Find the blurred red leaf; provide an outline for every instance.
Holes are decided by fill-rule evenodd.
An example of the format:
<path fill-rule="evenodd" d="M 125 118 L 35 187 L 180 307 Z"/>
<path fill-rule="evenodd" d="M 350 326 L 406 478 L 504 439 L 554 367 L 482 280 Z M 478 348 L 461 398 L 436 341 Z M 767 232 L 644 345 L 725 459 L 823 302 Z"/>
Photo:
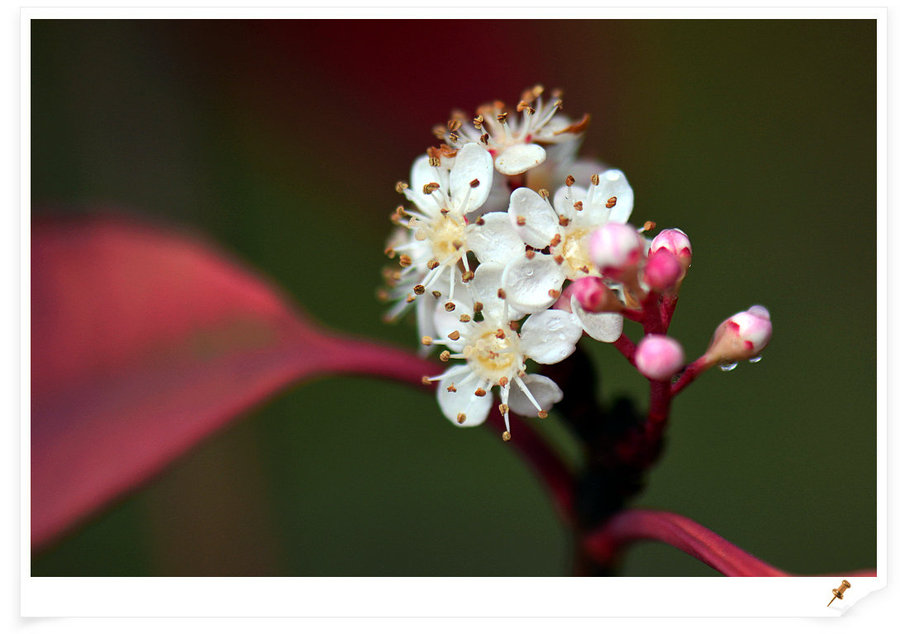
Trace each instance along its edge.
<path fill-rule="evenodd" d="M 327 342 L 307 321 L 288 309 L 283 299 L 238 266 L 199 244 L 156 228 L 106 216 L 35 221 L 32 231 L 32 544 L 40 545 L 69 523 L 153 473 L 230 418 L 288 381 L 319 371 L 327 360 Z"/>
<path fill-rule="evenodd" d="M 41 547 L 88 514 L 147 479 L 232 418 L 295 380 L 328 373 L 370 374 L 421 385 L 421 375 L 440 373 L 440 367 L 411 353 L 373 343 L 332 335 L 312 324 L 263 281 L 201 242 L 163 229 L 108 215 L 35 220 L 32 230 L 31 462 L 32 546 Z M 515 445 L 541 474 L 563 513 L 571 507 L 568 469 L 526 425 L 518 425 Z M 490 424 L 503 427 L 497 411 Z"/>

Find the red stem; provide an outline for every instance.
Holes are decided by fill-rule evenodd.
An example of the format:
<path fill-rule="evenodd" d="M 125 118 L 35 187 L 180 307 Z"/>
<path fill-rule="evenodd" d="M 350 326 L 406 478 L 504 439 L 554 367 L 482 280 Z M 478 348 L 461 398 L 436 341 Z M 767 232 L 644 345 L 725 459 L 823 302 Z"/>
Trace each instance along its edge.
<path fill-rule="evenodd" d="M 328 366 L 323 371 L 338 374 L 350 374 L 374 376 L 413 384 L 421 388 L 433 390 L 421 382 L 422 376 L 433 376 L 444 372 L 447 366 L 420 357 L 404 350 L 368 341 L 348 339 L 330 334 L 326 344 L 333 349 Z M 557 509 L 564 520 L 571 523 L 573 516 L 573 476 L 569 468 L 536 431 L 522 420 L 510 414 L 512 433 L 511 447 L 520 452 L 548 488 Z M 500 434 L 506 427 L 498 408 L 493 408 L 487 422 Z"/>
<path fill-rule="evenodd" d="M 661 320 L 665 331 L 668 331 L 678 300 L 678 295 L 665 295 L 662 300 L 661 311 Z"/>
<path fill-rule="evenodd" d="M 668 322 L 664 318 L 662 308 L 661 297 L 658 293 L 651 291 L 644 298 L 642 302 L 643 324 L 645 334 L 666 334 L 668 326 Z"/>
<path fill-rule="evenodd" d="M 647 438 L 652 446 L 657 444 L 661 438 L 669 417 L 672 397 L 670 391 L 670 385 L 669 381 L 654 381 L 650 380 L 650 402 L 647 417 L 645 424 L 645 438 Z"/>
<path fill-rule="evenodd" d="M 676 383 L 671 388 L 670 393 L 673 398 L 705 371 L 709 366 L 704 357 L 700 357 L 688 365 L 683 373 Z"/>
<path fill-rule="evenodd" d="M 756 558 L 708 529 L 685 517 L 670 512 L 642 509 L 629 509 L 621 512 L 615 516 L 602 528 L 586 537 L 584 544 L 586 552 L 602 565 L 612 560 L 621 548 L 642 540 L 659 541 L 673 546 L 705 563 L 726 576 L 789 576 L 788 574 Z"/>
<path fill-rule="evenodd" d="M 631 365 L 635 366 L 635 358 L 636 344 L 623 332 L 617 340 L 613 344 Z"/>

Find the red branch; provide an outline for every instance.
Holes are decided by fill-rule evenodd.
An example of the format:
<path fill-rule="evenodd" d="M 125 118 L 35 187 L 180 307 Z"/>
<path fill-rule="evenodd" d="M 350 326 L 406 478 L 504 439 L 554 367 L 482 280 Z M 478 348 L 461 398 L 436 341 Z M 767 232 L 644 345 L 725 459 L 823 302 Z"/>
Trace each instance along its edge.
<path fill-rule="evenodd" d="M 617 340 L 613 344 L 616 348 L 626 359 L 631 365 L 635 366 L 635 358 L 636 344 L 623 332 Z"/>
<path fill-rule="evenodd" d="M 586 552 L 601 564 L 607 563 L 624 547 L 641 540 L 659 541 L 673 546 L 705 563 L 726 576 L 791 576 L 786 573 L 754 557 L 708 529 L 687 518 L 670 512 L 642 509 L 623 510 L 601 529 L 585 538 L 584 544 Z"/>

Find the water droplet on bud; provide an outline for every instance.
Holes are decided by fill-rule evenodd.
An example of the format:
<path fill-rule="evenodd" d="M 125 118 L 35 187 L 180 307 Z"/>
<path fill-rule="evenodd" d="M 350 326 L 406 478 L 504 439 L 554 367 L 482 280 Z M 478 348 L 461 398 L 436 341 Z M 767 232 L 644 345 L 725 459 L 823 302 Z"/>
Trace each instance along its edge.
<path fill-rule="evenodd" d="M 757 363 L 761 361 L 762 360 L 762 356 L 758 356 L 750 359 L 749 358 L 749 363 Z"/>
<path fill-rule="evenodd" d="M 737 367 L 738 363 L 734 362 L 735 363 L 721 364 L 719 367 L 720 370 L 724 372 L 728 372 L 733 370 Z"/>

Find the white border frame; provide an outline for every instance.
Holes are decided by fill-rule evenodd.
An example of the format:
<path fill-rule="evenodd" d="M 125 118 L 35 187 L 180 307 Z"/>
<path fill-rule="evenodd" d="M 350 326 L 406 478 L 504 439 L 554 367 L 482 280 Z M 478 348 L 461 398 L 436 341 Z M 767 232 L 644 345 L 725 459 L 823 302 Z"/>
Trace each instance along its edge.
<path fill-rule="evenodd" d="M 883 8 L 850 9 L 842 8 L 737 9 L 699 8 L 579 9 L 579 19 L 687 18 L 692 19 L 877 19 L 878 55 L 878 350 L 878 443 L 877 578 L 850 578 L 853 588 L 842 601 L 825 608 L 831 590 L 840 579 L 799 577 L 779 579 L 737 578 L 184 578 L 34 578 L 30 576 L 30 362 L 28 345 L 21 346 L 20 387 L 21 420 L 20 579 L 21 616 L 401 616 L 422 617 L 449 616 L 571 617 L 616 616 L 839 616 L 872 591 L 886 587 L 887 573 L 887 275 L 887 11 Z M 99 19 L 200 18 L 344 18 L 347 7 L 322 8 L 110 9 L 23 9 L 21 15 L 21 131 L 30 130 L 30 20 L 45 18 Z M 30 136 L 21 134 L 20 314 L 21 342 L 30 340 Z M 390 9 L 353 6 L 354 18 L 449 18 L 447 9 Z M 477 8 L 477 18 L 561 18 L 560 8 L 536 7 L 511 13 L 508 8 Z M 466 17 L 464 7 L 455 7 L 452 17 Z"/>

